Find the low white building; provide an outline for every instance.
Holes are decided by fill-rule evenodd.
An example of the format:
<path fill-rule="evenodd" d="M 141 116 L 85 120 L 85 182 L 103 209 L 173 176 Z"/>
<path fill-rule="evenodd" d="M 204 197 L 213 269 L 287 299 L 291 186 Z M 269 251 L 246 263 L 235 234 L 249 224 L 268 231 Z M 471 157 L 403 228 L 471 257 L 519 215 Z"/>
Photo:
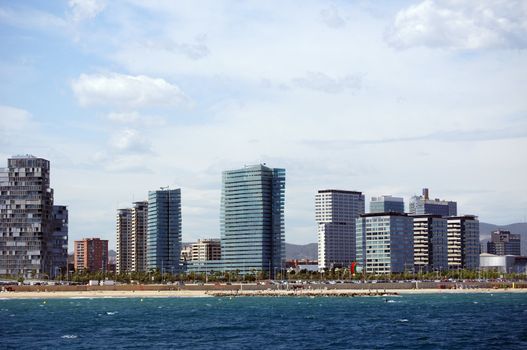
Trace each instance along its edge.
<path fill-rule="evenodd" d="M 502 255 L 502 256 L 485 253 L 480 254 L 480 268 L 483 270 L 495 270 L 504 273 L 525 273 L 527 268 L 527 257 L 522 256 L 506 255 Z"/>

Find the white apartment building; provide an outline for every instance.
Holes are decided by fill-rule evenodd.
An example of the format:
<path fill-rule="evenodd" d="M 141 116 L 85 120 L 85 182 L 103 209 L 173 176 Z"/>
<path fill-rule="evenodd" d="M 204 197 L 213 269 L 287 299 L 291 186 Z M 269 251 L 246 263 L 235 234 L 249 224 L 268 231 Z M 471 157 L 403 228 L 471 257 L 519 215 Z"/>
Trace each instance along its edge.
<path fill-rule="evenodd" d="M 365 200 L 364 196 L 361 192 L 353 191 L 327 189 L 318 191 L 315 201 L 316 209 L 316 217 L 318 236 L 318 265 L 319 269 L 339 267 L 348 267 L 351 263 L 355 261 L 356 255 L 355 243 L 356 237 L 356 225 L 355 221 L 359 216 L 365 212 Z"/>

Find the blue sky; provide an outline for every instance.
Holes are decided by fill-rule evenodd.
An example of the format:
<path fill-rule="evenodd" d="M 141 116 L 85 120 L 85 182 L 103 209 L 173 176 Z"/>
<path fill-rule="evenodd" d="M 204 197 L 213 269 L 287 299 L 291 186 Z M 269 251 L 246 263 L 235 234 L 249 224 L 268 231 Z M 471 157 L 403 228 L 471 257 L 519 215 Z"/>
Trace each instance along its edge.
<path fill-rule="evenodd" d="M 457 201 L 460 214 L 476 214 L 482 221 L 500 224 L 524 221 L 527 214 L 527 95 L 527 3 L 523 1 L 217 1 L 116 1 L 76 0 L 68 1 L 0 1 L 0 158 L 4 164 L 10 155 L 28 153 L 51 160 L 55 203 L 70 206 L 70 240 L 97 235 L 115 241 L 115 210 L 147 197 L 147 191 L 166 185 L 182 188 L 184 241 L 218 236 L 221 171 L 261 162 L 287 169 L 286 212 L 286 240 L 295 243 L 315 242 L 314 197 L 317 188 L 337 188 L 363 191 L 368 197 L 386 194 L 408 197 L 429 186 L 432 196 Z"/>

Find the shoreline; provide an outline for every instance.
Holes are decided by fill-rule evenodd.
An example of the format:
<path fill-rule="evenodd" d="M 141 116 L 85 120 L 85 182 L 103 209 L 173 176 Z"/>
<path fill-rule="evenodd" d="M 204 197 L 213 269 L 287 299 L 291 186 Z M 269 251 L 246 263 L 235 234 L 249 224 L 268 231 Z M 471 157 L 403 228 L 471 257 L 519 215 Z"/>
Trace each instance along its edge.
<path fill-rule="evenodd" d="M 72 299 L 95 298 L 194 298 L 203 297 L 207 298 L 216 297 L 364 297 L 395 296 L 423 294 L 486 294 L 519 293 L 527 293 L 527 288 L 505 288 L 499 289 L 479 288 L 477 289 L 374 289 L 369 290 L 345 289 L 331 289 L 327 290 L 323 289 L 299 290 L 265 290 L 221 291 L 199 290 L 157 290 L 119 291 L 97 290 L 99 291 L 26 291 L 0 292 L 0 300 L 17 299 Z"/>

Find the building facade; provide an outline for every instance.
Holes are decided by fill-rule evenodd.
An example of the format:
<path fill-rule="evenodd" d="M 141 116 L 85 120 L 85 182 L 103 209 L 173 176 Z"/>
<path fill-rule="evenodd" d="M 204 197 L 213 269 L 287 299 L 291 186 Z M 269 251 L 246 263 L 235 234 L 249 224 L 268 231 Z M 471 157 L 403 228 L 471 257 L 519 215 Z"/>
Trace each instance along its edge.
<path fill-rule="evenodd" d="M 510 231 L 498 230 L 491 233 L 491 240 L 487 244 L 487 253 L 495 255 L 512 255 L 521 256 L 521 236 L 518 234 L 511 234 Z"/>
<path fill-rule="evenodd" d="M 413 222 L 414 267 L 416 272 L 424 272 L 448 270 L 448 244 L 447 219 L 437 215 L 416 215 L 412 216 Z"/>
<path fill-rule="evenodd" d="M 48 248 L 50 256 L 50 264 L 49 271 L 51 278 L 54 278 L 67 273 L 68 243 L 68 210 L 66 206 L 54 205 L 53 208 L 52 219 L 53 217 L 52 226 L 52 233 L 49 241 L 48 242 Z"/>
<path fill-rule="evenodd" d="M 242 274 L 263 271 L 273 276 L 276 271 L 283 268 L 285 261 L 285 242 L 284 219 L 285 191 L 285 169 L 271 168 L 263 164 L 223 172 L 222 179 L 221 212 L 220 218 L 222 269 L 229 271 L 238 271 Z"/>
<path fill-rule="evenodd" d="M 405 213 L 377 213 L 363 214 L 356 220 L 357 226 L 356 244 L 357 250 L 357 262 L 362 265 L 364 273 L 373 274 L 381 274 L 400 273 L 413 271 L 414 264 L 413 249 L 413 220 Z"/>
<path fill-rule="evenodd" d="M 132 210 L 132 241 L 131 246 L 132 252 L 131 257 L 132 263 L 131 270 L 137 272 L 147 272 L 147 243 L 148 221 L 148 201 L 140 201 L 134 203 Z"/>
<path fill-rule="evenodd" d="M 365 200 L 364 195 L 360 192 L 355 191 L 335 190 L 330 189 L 326 190 L 319 190 L 315 199 L 315 214 L 317 223 L 318 243 L 318 265 L 319 269 L 349 267 L 351 263 L 356 260 L 356 219 L 365 212 Z"/>
<path fill-rule="evenodd" d="M 192 244 L 191 249 L 191 260 L 194 261 L 217 260 L 221 260 L 221 243 L 220 239 L 199 239 L 196 243 Z"/>
<path fill-rule="evenodd" d="M 208 274 L 222 270 L 221 251 L 221 241 L 218 239 L 199 239 L 198 241 L 190 246 L 188 260 L 186 262 L 186 267 L 188 272 L 203 273 Z"/>
<path fill-rule="evenodd" d="M 511 255 L 497 255 L 485 253 L 480 254 L 480 269 L 483 271 L 495 271 L 503 273 L 512 273 L 525 274 L 527 271 L 527 257 L 523 256 Z"/>
<path fill-rule="evenodd" d="M 50 186 L 50 161 L 27 154 L 26 156 L 16 156 L 8 159 L 7 167 L 0 169 L 0 275 L 18 275 L 26 277 L 38 277 L 53 274 L 51 252 L 52 248 L 47 245 L 52 245 L 53 227 L 53 191 Z"/>
<path fill-rule="evenodd" d="M 116 267 L 116 273 L 122 273 L 132 271 L 132 251 L 133 253 L 132 244 L 132 209 L 127 208 L 117 210 L 116 227 Z"/>
<path fill-rule="evenodd" d="M 147 241 L 147 270 L 157 269 L 164 273 L 178 273 L 180 270 L 180 262 L 182 231 L 181 200 L 181 189 L 161 189 L 163 190 L 150 191 L 148 199 L 148 218 Z"/>
<path fill-rule="evenodd" d="M 429 199 L 429 190 L 426 188 L 424 188 L 421 196 L 413 196 L 410 201 L 409 210 L 410 214 L 423 215 L 430 214 L 444 216 L 457 216 L 457 203 L 452 201 L 448 201 L 437 199 Z"/>
<path fill-rule="evenodd" d="M 480 243 L 479 242 L 479 222 L 476 216 L 470 215 L 464 215 L 466 216 L 449 217 L 447 218 L 448 246 L 448 265 L 450 270 L 461 269 L 470 269 L 474 270 L 479 268 Z"/>
<path fill-rule="evenodd" d="M 82 240 L 78 240 L 74 241 L 74 265 L 75 271 L 82 271 L 86 270 L 90 272 L 95 272 L 99 271 L 106 272 L 108 271 L 108 240 L 102 240 L 99 238 L 85 238 Z"/>
<path fill-rule="evenodd" d="M 405 212 L 404 203 L 404 199 L 400 197 L 395 197 L 388 195 L 383 195 L 376 197 L 372 197 L 370 203 L 370 213 L 383 213 L 390 212 L 403 213 Z"/>

